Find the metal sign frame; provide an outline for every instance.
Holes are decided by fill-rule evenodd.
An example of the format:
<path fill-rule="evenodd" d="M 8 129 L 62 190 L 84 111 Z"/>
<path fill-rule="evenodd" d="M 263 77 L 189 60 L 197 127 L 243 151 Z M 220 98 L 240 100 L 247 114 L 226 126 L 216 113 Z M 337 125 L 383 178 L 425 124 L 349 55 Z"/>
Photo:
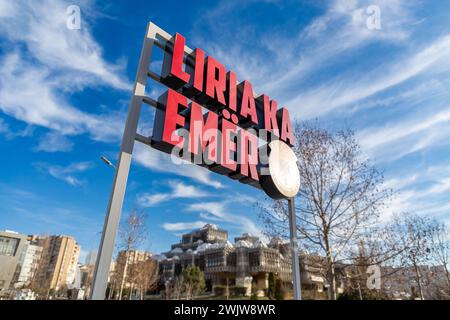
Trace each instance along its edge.
<path fill-rule="evenodd" d="M 105 299 L 110 267 L 113 255 L 115 239 L 119 226 L 121 213 L 132 159 L 132 154 L 135 141 L 151 146 L 151 138 L 140 135 L 137 131 L 143 102 L 156 108 L 158 104 L 155 100 L 145 95 L 148 77 L 160 83 L 162 77 L 149 70 L 153 49 L 155 45 L 164 50 L 167 41 L 171 39 L 172 35 L 162 29 L 152 22 L 148 23 L 144 39 L 135 82 L 123 135 L 111 193 L 96 262 L 90 294 L 90 300 L 101 300 Z M 300 275 L 295 222 L 295 208 L 293 199 L 289 199 L 289 218 L 292 252 L 294 296 L 298 301 L 301 297 L 300 290 Z M 193 53 L 192 49 L 185 45 L 184 52 L 189 55 Z"/>

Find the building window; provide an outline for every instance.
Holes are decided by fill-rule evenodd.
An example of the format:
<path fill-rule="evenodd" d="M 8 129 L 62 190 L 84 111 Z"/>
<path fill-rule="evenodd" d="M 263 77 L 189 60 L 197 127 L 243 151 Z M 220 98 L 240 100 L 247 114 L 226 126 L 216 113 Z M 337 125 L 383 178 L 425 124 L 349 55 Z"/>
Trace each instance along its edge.
<path fill-rule="evenodd" d="M 260 259 L 259 252 L 254 252 L 249 254 L 250 265 L 251 267 L 255 267 L 260 266 Z"/>
<path fill-rule="evenodd" d="M 19 239 L 12 238 L 6 237 L 0 237 L 0 255 L 9 256 L 14 256 L 19 242 Z"/>
<path fill-rule="evenodd" d="M 234 253 L 230 253 L 227 257 L 227 266 L 236 266 L 236 254 Z"/>
<path fill-rule="evenodd" d="M 182 239 L 182 243 L 185 244 L 189 244 L 191 239 L 190 236 L 184 236 Z"/>

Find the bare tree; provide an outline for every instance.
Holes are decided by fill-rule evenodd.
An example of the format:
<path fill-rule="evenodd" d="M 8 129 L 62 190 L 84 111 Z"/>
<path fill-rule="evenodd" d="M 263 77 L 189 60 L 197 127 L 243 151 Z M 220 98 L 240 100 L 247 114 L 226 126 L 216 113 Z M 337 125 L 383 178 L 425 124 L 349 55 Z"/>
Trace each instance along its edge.
<path fill-rule="evenodd" d="M 171 299 L 180 300 L 184 292 L 184 278 L 183 274 L 179 274 L 176 278 L 171 280 L 166 283 L 166 295 L 167 299 Z"/>
<path fill-rule="evenodd" d="M 143 210 L 140 211 L 135 208 L 129 215 L 121 226 L 119 233 L 120 241 L 122 249 L 125 254 L 123 263 L 123 267 L 119 261 L 116 268 L 121 278 L 120 283 L 119 296 L 119 300 L 121 300 L 125 283 L 126 283 L 129 255 L 130 251 L 135 249 L 146 239 L 145 218 L 145 214 Z"/>
<path fill-rule="evenodd" d="M 116 258 L 113 271 L 112 269 L 110 274 L 109 291 L 109 295 L 107 299 L 112 300 L 117 298 L 117 293 L 116 289 L 120 287 L 122 276 L 119 271 L 123 271 L 123 265 L 118 265 L 125 261 L 118 261 Z"/>
<path fill-rule="evenodd" d="M 153 289 L 157 286 L 158 276 L 158 262 L 151 258 L 144 261 L 140 261 L 129 266 L 130 271 L 129 274 L 129 281 L 139 294 L 140 300 L 143 300 L 146 292 Z"/>
<path fill-rule="evenodd" d="M 447 294 L 450 295 L 450 273 L 448 268 L 450 261 L 450 251 L 449 228 L 445 223 L 441 223 L 435 220 L 435 231 L 432 238 L 432 243 L 434 258 L 439 266 L 440 264 L 444 269 L 446 278 L 447 286 Z"/>
<path fill-rule="evenodd" d="M 393 217 L 393 222 L 389 227 L 393 236 L 391 240 L 395 242 L 394 245 L 402 247 L 403 249 L 397 259 L 397 263 L 403 267 L 412 267 L 415 275 L 415 281 L 417 285 L 419 298 L 424 301 L 424 294 L 421 267 L 428 265 L 431 261 L 435 251 L 433 245 L 433 239 L 438 231 L 436 222 L 428 217 L 410 213 L 403 213 Z"/>
<path fill-rule="evenodd" d="M 43 248 L 39 258 L 36 269 L 30 283 L 29 287 L 32 291 L 37 293 L 40 299 L 49 299 L 50 293 L 50 282 L 48 278 L 48 265 L 50 261 L 51 257 L 50 252 L 50 238 L 49 234 L 45 233 L 40 235 L 36 240 L 36 244 Z"/>
<path fill-rule="evenodd" d="M 298 165 L 300 172 L 302 186 L 296 200 L 297 226 L 299 233 L 300 246 L 309 251 L 318 253 L 324 256 L 326 261 L 326 278 L 329 284 L 329 299 L 336 299 L 336 272 L 335 268 L 337 263 L 350 259 L 351 253 L 363 237 L 377 221 L 381 211 L 390 196 L 391 192 L 383 187 L 383 176 L 362 154 L 353 132 L 349 130 L 332 133 L 319 127 L 315 124 L 301 124 L 297 123 L 295 127 L 295 143 L 294 150 L 298 158 Z M 288 234 L 288 211 L 285 203 L 278 201 L 268 207 L 262 208 L 261 215 L 266 227 L 266 233 L 270 236 L 281 236 L 286 238 Z"/>

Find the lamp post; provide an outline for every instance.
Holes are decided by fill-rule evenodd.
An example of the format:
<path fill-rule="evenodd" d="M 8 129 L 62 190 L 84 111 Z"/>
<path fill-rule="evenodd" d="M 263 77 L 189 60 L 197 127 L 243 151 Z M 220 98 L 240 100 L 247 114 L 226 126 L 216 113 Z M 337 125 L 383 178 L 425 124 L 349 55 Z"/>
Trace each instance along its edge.
<path fill-rule="evenodd" d="M 101 300 L 105 299 L 105 295 L 109 270 L 109 266 L 111 262 L 111 259 L 109 259 L 109 265 L 108 263 L 108 259 L 103 259 L 103 269 L 105 270 L 99 272 L 100 259 L 105 240 L 105 232 L 107 228 L 108 220 L 111 218 L 107 215 L 104 226 L 104 229 L 102 233 L 102 237 L 100 245 L 100 249 L 98 254 L 96 263 L 94 271 L 93 280 L 90 290 L 90 299 Z M 117 167 L 108 159 L 104 155 L 99 158 L 106 164 L 111 167 L 115 170 L 117 175 Z M 112 247 L 110 245 L 110 252 L 112 256 Z M 116 223 L 118 226 L 118 216 Z M 100 285 L 99 282 L 103 282 Z M 98 280 L 101 279 L 101 281 Z"/>
<path fill-rule="evenodd" d="M 294 296 L 295 300 L 301 300 L 301 287 L 300 270 L 297 235 L 297 230 L 295 206 L 295 197 L 298 193 L 300 189 L 300 175 L 297 163 L 297 157 L 291 148 L 285 143 L 278 140 L 274 140 L 267 145 L 267 150 L 265 149 L 261 152 L 264 162 L 267 166 L 266 168 L 268 174 L 263 175 L 260 182 L 263 189 L 271 198 L 278 200 L 282 200 L 286 199 L 288 203 L 289 220 L 290 240 L 292 263 L 292 272 Z"/>
<path fill-rule="evenodd" d="M 117 169 L 115 165 L 107 158 L 105 156 L 101 156 L 100 159 L 107 165 L 111 167 L 115 170 Z M 98 297 L 94 297 L 93 290 L 94 283 L 92 283 L 91 286 L 89 294 L 90 298 L 90 299 L 95 298 L 100 298 Z M 97 268 L 98 261 L 96 261 L 96 269 L 94 269 L 94 278 L 97 278 Z M 111 291 L 109 297 L 110 299 L 111 297 Z M 97 260 L 99 258 L 97 253 Z M 104 239 L 100 240 L 103 241 L 103 240 Z M 105 290 L 106 292 L 106 287 Z"/>
<path fill-rule="evenodd" d="M 164 32 L 150 22 L 147 27 L 131 99 L 124 130 L 113 183 L 108 205 L 94 273 L 91 289 L 90 300 L 104 300 L 107 285 L 108 275 L 113 253 L 116 234 L 119 226 L 120 217 L 131 163 L 134 145 L 137 138 L 137 129 L 146 87 L 153 46 L 157 35 Z"/>
<path fill-rule="evenodd" d="M 289 218 L 289 222 L 290 236 L 292 252 L 292 264 L 293 280 L 294 300 L 301 300 L 301 293 L 300 268 L 298 247 L 297 236 L 296 214 L 295 211 L 295 202 L 294 198 L 289 198 L 288 200 Z"/>

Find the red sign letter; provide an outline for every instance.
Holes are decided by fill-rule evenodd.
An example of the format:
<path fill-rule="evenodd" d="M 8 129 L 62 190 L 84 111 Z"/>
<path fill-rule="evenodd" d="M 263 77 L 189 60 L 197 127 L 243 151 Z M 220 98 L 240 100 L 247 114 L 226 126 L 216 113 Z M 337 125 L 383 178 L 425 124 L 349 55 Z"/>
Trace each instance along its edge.
<path fill-rule="evenodd" d="M 257 125 L 258 121 L 256 109 L 254 96 L 252 86 L 249 81 L 245 81 L 239 86 L 243 86 L 242 93 L 242 98 L 241 102 L 240 115 L 244 118 L 248 118 L 249 116 L 252 123 Z"/>
<path fill-rule="evenodd" d="M 193 87 L 200 92 L 203 90 L 204 69 L 205 54 L 203 50 L 202 50 L 198 48 L 195 51 L 195 63 L 194 80 Z"/>
<path fill-rule="evenodd" d="M 185 38 L 179 34 L 177 32 L 174 39 L 173 49 L 173 53 L 171 54 L 166 51 L 164 61 L 162 73 L 163 82 L 175 89 L 177 89 L 182 86 L 189 82 L 191 76 L 183 70 L 184 56 Z"/>
<path fill-rule="evenodd" d="M 186 108 L 188 105 L 187 98 L 173 90 L 169 88 L 167 94 L 166 112 L 165 117 L 163 133 L 162 138 L 163 142 L 165 142 L 175 146 L 184 141 L 184 138 L 177 135 L 175 132 L 178 127 L 176 126 L 183 127 L 185 124 L 185 118 L 178 113 L 179 109 L 179 106 Z"/>
<path fill-rule="evenodd" d="M 278 112 L 279 115 L 281 115 L 281 130 L 280 139 L 284 141 L 291 146 L 293 145 L 294 141 L 293 134 L 289 112 L 286 108 L 281 108 Z"/>
<path fill-rule="evenodd" d="M 263 95 L 264 103 L 264 127 L 268 132 L 272 132 L 279 136 L 278 126 L 277 121 L 277 117 L 276 117 L 278 106 L 277 102 L 275 100 L 269 101 L 269 97 L 265 95 Z"/>
<path fill-rule="evenodd" d="M 255 135 L 250 132 L 244 130 L 240 130 L 240 173 L 244 176 L 249 177 L 255 181 L 259 181 L 257 170 L 258 160 L 258 139 Z"/>
<path fill-rule="evenodd" d="M 199 144 L 202 152 L 203 152 L 208 144 L 208 152 L 207 157 L 210 162 L 217 163 L 218 122 L 218 114 L 209 111 L 207 114 L 206 122 L 204 121 L 204 117 L 202 113 L 202 109 L 200 105 L 192 101 L 191 106 L 189 141 L 189 152 L 198 155 L 199 153 Z"/>
<path fill-rule="evenodd" d="M 236 154 L 237 146 L 235 141 L 235 137 L 237 132 L 237 128 L 235 124 L 226 120 L 227 119 L 222 119 L 222 152 L 221 166 L 228 169 L 232 172 L 236 171 L 237 167 L 237 163 L 232 155 Z"/>
<path fill-rule="evenodd" d="M 207 62 L 207 72 L 206 91 L 206 95 L 212 99 L 216 99 L 222 106 L 226 106 L 225 96 L 224 94 L 226 90 L 226 72 L 225 67 L 214 59 L 208 55 Z"/>
<path fill-rule="evenodd" d="M 234 111 L 235 112 L 237 112 L 237 79 L 236 75 L 233 71 L 229 71 L 227 75 L 227 79 L 228 87 L 227 89 L 228 93 L 228 108 Z"/>

